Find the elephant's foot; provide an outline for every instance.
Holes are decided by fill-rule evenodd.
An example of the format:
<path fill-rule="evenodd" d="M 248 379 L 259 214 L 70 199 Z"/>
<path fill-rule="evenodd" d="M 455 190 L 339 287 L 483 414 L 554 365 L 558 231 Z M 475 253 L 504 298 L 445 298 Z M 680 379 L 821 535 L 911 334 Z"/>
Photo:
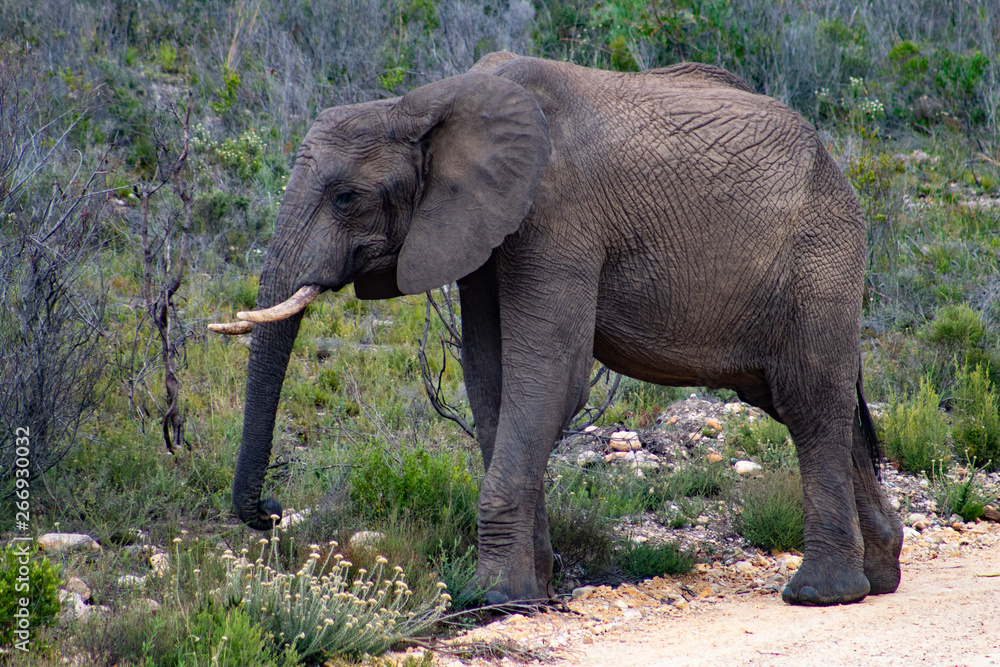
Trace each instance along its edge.
<path fill-rule="evenodd" d="M 903 540 L 902 527 L 898 519 L 892 516 L 892 519 L 881 519 L 878 523 L 879 528 L 877 532 L 872 526 L 862 522 L 862 532 L 864 536 L 865 553 L 864 562 L 864 573 L 870 584 L 870 594 L 875 595 L 895 592 L 901 579 L 901 571 L 899 563 L 899 556 Z"/>
<path fill-rule="evenodd" d="M 481 566 L 478 570 L 472 585 L 479 591 L 483 591 L 483 597 L 486 603 L 491 605 L 512 602 L 545 602 L 549 600 L 547 586 L 540 586 L 532 567 L 527 571 L 495 572 Z"/>
<path fill-rule="evenodd" d="M 870 591 L 870 583 L 861 571 L 845 570 L 841 567 L 833 567 L 831 563 L 814 565 L 808 558 L 782 591 L 782 599 L 789 604 L 817 606 L 825 606 L 857 602 L 863 599 Z"/>

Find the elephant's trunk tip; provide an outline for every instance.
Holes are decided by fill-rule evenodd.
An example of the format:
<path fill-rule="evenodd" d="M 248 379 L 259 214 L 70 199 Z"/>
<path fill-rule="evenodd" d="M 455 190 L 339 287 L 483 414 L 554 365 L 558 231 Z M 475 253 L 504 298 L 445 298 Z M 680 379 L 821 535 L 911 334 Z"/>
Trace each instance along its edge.
<path fill-rule="evenodd" d="M 272 529 L 279 525 L 282 519 L 283 509 L 279 502 L 271 497 L 258 502 L 256 515 L 248 517 L 244 517 L 237 511 L 239 517 L 249 527 L 255 530 L 262 531 L 267 531 Z"/>

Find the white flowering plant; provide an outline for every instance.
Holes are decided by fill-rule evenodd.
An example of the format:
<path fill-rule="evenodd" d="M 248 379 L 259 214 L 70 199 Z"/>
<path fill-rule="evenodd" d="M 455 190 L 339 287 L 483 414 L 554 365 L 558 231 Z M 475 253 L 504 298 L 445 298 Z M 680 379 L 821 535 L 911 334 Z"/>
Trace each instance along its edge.
<path fill-rule="evenodd" d="M 436 600 L 415 606 L 401 567 L 397 566 L 389 571 L 387 558 L 377 556 L 372 572 L 360 567 L 352 574 L 352 563 L 336 552 L 337 542 L 331 541 L 324 550 L 317 544 L 310 545 L 310 554 L 300 569 L 293 573 L 283 573 L 278 565 L 278 536 L 273 536 L 259 558 L 251 562 L 246 548 L 239 557 L 228 549 L 223 556 L 226 566 L 225 588 L 221 592 L 224 602 L 242 610 L 266 629 L 278 650 L 291 645 L 303 660 L 329 654 L 338 654 L 351 657 L 382 653 L 399 640 L 422 632 L 439 620 L 451 602 L 444 583 L 439 583 Z"/>

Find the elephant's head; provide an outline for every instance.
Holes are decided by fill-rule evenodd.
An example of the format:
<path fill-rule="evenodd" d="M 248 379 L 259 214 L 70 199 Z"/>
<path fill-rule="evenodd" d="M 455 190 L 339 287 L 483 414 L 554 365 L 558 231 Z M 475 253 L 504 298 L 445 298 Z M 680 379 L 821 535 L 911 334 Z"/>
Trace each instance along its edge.
<path fill-rule="evenodd" d="M 259 501 L 262 484 L 270 455 L 272 434 L 283 379 L 305 305 L 324 289 L 337 290 L 353 282 L 358 297 L 372 299 L 420 293 L 464 277 L 482 265 L 506 236 L 517 230 L 530 208 L 549 157 L 548 125 L 536 101 L 519 85 L 495 76 L 473 72 L 420 87 L 398 99 L 329 109 L 320 114 L 300 148 L 278 216 L 260 282 L 256 311 L 239 314 L 244 324 L 212 326 L 221 333 L 243 333 L 254 323 L 248 372 L 242 443 L 234 478 L 233 501 L 237 516 L 252 527 L 263 530 L 273 526 L 269 515 L 282 512 L 275 500 Z"/>

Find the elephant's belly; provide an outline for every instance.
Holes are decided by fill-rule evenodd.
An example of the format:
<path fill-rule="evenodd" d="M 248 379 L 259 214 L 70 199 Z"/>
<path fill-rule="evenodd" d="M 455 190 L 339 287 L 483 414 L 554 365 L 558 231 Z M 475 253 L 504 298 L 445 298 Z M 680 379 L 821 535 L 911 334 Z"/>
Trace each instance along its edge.
<path fill-rule="evenodd" d="M 708 341 L 693 349 L 678 349 L 664 341 L 658 341 L 652 336 L 629 335 L 597 327 L 594 339 L 594 357 L 613 371 L 647 382 L 671 386 L 703 386 L 713 388 L 727 388 L 737 391 L 743 399 L 765 409 L 770 408 L 770 392 L 762 365 L 740 359 L 739 351 L 719 347 Z"/>

